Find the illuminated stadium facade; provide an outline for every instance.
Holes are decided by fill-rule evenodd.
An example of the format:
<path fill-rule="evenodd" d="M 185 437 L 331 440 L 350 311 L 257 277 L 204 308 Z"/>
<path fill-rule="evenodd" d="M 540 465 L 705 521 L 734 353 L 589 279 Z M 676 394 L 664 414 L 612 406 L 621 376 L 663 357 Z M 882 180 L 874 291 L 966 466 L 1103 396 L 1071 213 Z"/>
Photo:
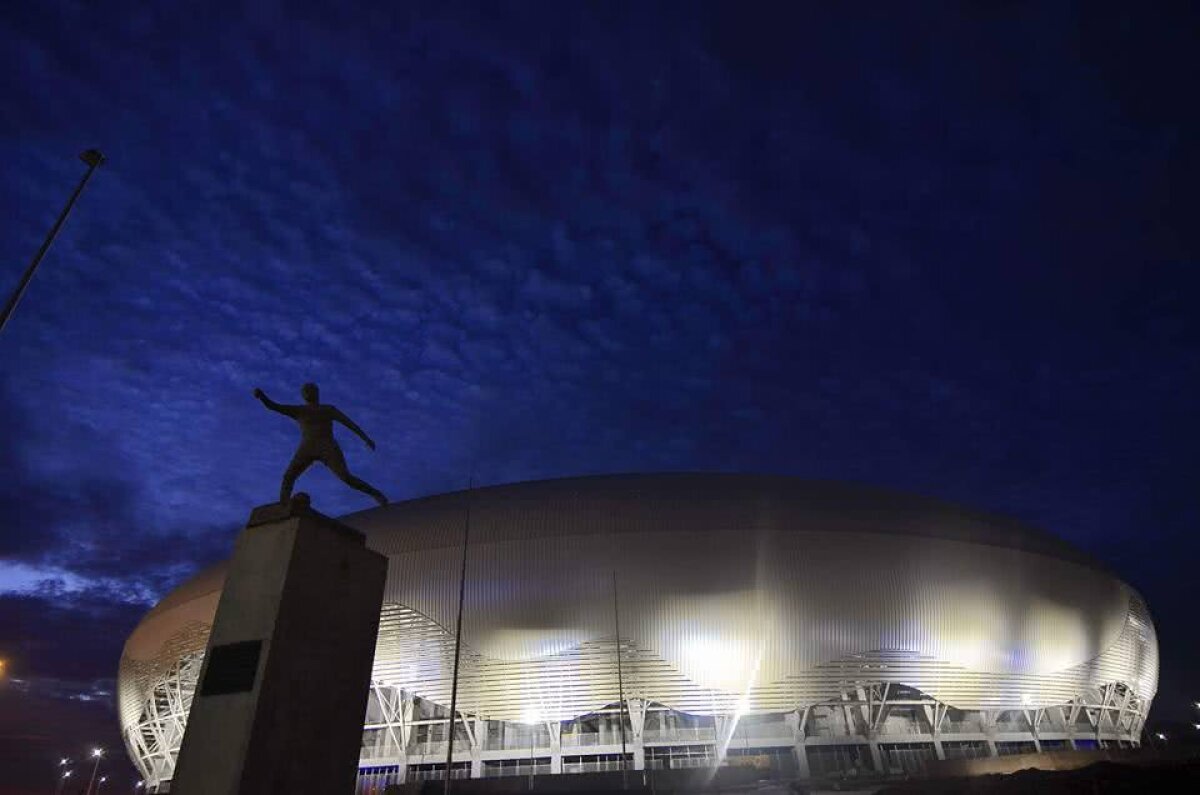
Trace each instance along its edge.
<path fill-rule="evenodd" d="M 360 788 L 444 776 L 461 542 L 469 500 L 471 528 L 453 776 L 487 777 L 621 769 L 623 749 L 630 770 L 751 764 L 778 778 L 908 773 L 935 759 L 1137 744 L 1157 685 L 1157 641 L 1145 603 L 1133 589 L 1076 549 L 1036 529 L 930 500 L 836 483 L 735 475 L 642 475 L 565 479 L 486 488 L 395 504 L 344 517 L 390 560 L 360 762 Z M 152 791 L 167 791 L 225 570 L 218 567 L 202 573 L 164 598 L 129 636 L 119 671 L 119 713 L 128 750 Z"/>

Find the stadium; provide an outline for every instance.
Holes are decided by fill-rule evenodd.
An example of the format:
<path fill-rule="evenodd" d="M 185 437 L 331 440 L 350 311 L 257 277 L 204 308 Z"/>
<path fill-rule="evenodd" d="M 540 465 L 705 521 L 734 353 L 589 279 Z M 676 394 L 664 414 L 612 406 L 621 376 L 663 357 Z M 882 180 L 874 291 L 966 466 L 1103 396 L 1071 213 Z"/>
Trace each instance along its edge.
<path fill-rule="evenodd" d="M 390 560 L 360 757 L 359 791 L 381 791 L 384 784 L 445 777 L 463 528 L 470 527 L 452 777 L 476 778 L 731 766 L 753 766 L 766 777 L 789 779 L 917 772 L 932 760 L 1138 744 L 1157 683 L 1158 641 L 1146 605 L 1134 589 L 1076 548 L 1036 528 L 929 499 L 846 484 L 760 476 L 691 474 L 586 477 L 498 486 L 411 500 L 342 517 Z M 151 792 L 167 792 L 223 580 L 222 565 L 196 575 L 153 607 L 127 640 L 119 669 L 119 715 L 128 752 Z"/>

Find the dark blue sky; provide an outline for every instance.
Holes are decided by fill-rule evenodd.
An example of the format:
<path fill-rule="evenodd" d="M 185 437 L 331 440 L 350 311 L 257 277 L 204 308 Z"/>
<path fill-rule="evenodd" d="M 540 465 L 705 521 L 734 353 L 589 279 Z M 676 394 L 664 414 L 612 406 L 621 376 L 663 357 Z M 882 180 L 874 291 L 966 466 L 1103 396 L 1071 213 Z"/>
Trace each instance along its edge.
<path fill-rule="evenodd" d="M 107 700 L 123 637 L 151 601 L 201 564 L 223 557 L 251 506 L 272 499 L 296 431 L 251 399 L 254 385 L 289 401 L 310 378 L 378 440 L 376 454 L 344 438 L 351 466 L 397 499 L 464 486 L 473 463 L 479 483 L 597 472 L 672 470 L 756 471 L 853 480 L 924 493 L 1023 518 L 1090 550 L 1144 592 L 1158 621 L 1164 659 L 1158 715 L 1185 716 L 1200 658 L 1194 627 L 1200 372 L 1197 105 L 1199 14 L 1187 4 L 806 4 L 494 4 L 485 12 L 454 4 L 335 4 L 337 13 L 257 2 L 251 12 L 205 4 L 92 3 L 11 3 L 0 12 L 0 289 L 9 290 L 82 171 L 76 152 L 97 145 L 109 156 L 0 341 L 0 651 L 23 684 L 0 683 L 0 765 L 53 755 L 81 738 L 28 717 L 86 708 L 117 740 Z M 300 481 L 328 514 L 369 505 L 321 470 Z"/>

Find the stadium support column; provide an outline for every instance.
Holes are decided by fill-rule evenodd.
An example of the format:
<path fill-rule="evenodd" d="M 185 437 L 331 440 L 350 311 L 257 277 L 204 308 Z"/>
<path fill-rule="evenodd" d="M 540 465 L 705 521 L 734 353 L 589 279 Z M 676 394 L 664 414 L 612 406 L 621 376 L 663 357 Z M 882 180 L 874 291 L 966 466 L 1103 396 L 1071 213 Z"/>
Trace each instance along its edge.
<path fill-rule="evenodd" d="M 810 773 L 805 742 L 805 730 L 810 710 L 809 706 L 786 714 L 787 725 L 792 729 L 794 744 L 793 749 L 799 777 L 804 778 L 810 778 Z"/>
<path fill-rule="evenodd" d="M 384 760 L 394 760 L 399 767 L 399 781 L 406 780 L 407 751 L 411 734 L 413 703 L 412 696 L 402 689 L 373 683 L 372 691 L 383 729 L 377 733 L 373 757 Z"/>
<path fill-rule="evenodd" d="M 272 792 L 350 792 L 354 790 L 388 559 L 366 548 L 364 535 L 310 509 L 303 494 L 289 502 L 257 507 L 237 540 L 220 600 L 172 783 L 174 795 L 255 795 Z"/>
<path fill-rule="evenodd" d="M 644 699 L 632 698 L 627 701 L 627 710 L 630 721 L 634 770 L 645 770 L 645 763 L 644 730 L 648 701 Z"/>
<path fill-rule="evenodd" d="M 562 724 L 558 721 L 546 722 L 549 741 L 551 760 L 551 774 L 562 774 L 561 728 Z"/>
<path fill-rule="evenodd" d="M 856 689 L 856 695 L 859 701 L 864 733 L 868 741 L 873 767 L 877 773 L 883 773 L 883 760 L 873 721 L 871 702 L 864 688 L 860 684 Z"/>
<path fill-rule="evenodd" d="M 1023 714 L 1030 725 L 1031 732 L 1036 752 L 1039 753 L 1042 751 L 1039 734 L 1041 720 L 1044 715 L 1044 710 L 1039 709 L 1037 710 L 1023 710 Z"/>
<path fill-rule="evenodd" d="M 935 700 L 930 704 L 923 705 L 923 710 L 930 725 L 932 739 L 935 753 L 937 760 L 945 760 L 945 755 L 942 740 L 942 727 L 950 706 Z"/>
<path fill-rule="evenodd" d="M 398 691 L 400 727 L 400 734 L 397 743 L 400 747 L 399 758 L 399 782 L 407 781 L 408 751 L 413 725 L 414 700 L 411 694 L 406 690 Z"/>
<path fill-rule="evenodd" d="M 717 765 L 724 765 L 736 726 L 733 714 L 715 714 L 713 718 L 714 722 L 714 733 L 716 749 L 718 756 Z"/>
<path fill-rule="evenodd" d="M 983 710 L 981 714 L 985 735 L 985 740 L 988 748 L 989 756 L 996 757 L 998 753 L 995 737 L 997 729 L 997 722 L 1000 716 L 1000 712 L 993 710 Z"/>
<path fill-rule="evenodd" d="M 1132 691 L 1126 686 L 1124 686 L 1124 692 L 1120 708 L 1115 721 L 1115 728 L 1119 739 L 1121 736 L 1126 724 L 1126 717 L 1129 713 L 1130 706 L 1133 700 Z M 1037 712 L 1039 725 L 1041 717 L 1044 715 L 1044 709 Z M 1035 740 L 1037 734 L 1035 731 Z"/>
<path fill-rule="evenodd" d="M 850 693 L 844 689 L 841 693 L 842 707 L 848 736 L 852 742 L 855 736 L 861 736 L 866 742 L 872 761 L 872 769 L 877 773 L 883 771 L 883 763 L 879 744 L 871 734 L 869 722 L 865 714 L 861 715 L 862 719 L 862 732 L 856 731 L 858 721 L 851 712 L 866 711 L 865 698 L 860 687 L 858 690 L 860 709 L 855 711 L 851 703 Z"/>
<path fill-rule="evenodd" d="M 1068 743 L 1072 751 L 1078 749 L 1076 741 L 1076 730 L 1079 712 L 1080 712 L 1080 703 L 1078 698 L 1073 698 L 1066 707 L 1060 708 L 1068 736 Z"/>
<path fill-rule="evenodd" d="M 483 777 L 482 750 L 487 734 L 486 722 L 477 716 L 472 719 L 473 731 L 469 732 L 471 759 L 471 778 L 476 779 Z M 464 727 L 468 726 L 468 718 L 464 715 L 462 719 Z"/>

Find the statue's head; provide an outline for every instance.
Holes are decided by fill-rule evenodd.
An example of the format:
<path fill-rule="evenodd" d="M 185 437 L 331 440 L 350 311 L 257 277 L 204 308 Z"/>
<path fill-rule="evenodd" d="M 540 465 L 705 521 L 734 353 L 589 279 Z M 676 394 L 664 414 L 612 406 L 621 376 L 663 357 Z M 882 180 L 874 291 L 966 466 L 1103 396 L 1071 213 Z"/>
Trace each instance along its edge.
<path fill-rule="evenodd" d="M 316 384 L 310 382 L 302 385 L 301 390 L 302 397 L 306 403 L 315 404 L 319 402 L 319 389 Z"/>

